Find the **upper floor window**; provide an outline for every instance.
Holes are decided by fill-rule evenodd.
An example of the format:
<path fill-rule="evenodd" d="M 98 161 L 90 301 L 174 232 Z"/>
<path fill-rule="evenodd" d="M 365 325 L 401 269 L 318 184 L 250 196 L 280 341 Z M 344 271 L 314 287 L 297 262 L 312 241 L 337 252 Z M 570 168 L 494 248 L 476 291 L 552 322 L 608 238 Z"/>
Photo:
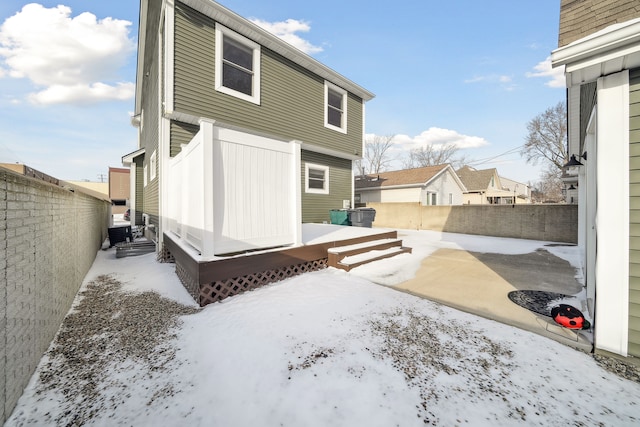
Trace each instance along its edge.
<path fill-rule="evenodd" d="M 345 133 L 347 132 L 347 92 L 339 87 L 328 82 L 325 82 L 325 126 L 332 129 Z"/>
<path fill-rule="evenodd" d="M 260 105 L 260 45 L 218 24 L 216 28 L 216 53 L 215 86 L 216 90 L 245 100 Z"/>

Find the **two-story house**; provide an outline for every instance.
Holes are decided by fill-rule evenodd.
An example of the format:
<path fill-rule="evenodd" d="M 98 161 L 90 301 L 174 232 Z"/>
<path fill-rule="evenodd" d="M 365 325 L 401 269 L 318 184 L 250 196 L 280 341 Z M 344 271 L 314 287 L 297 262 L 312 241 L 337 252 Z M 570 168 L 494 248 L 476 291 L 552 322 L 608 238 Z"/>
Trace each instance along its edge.
<path fill-rule="evenodd" d="M 300 223 L 328 221 L 330 209 L 342 208 L 346 201 L 353 203 L 352 161 L 361 158 L 364 140 L 365 102 L 373 98 L 373 94 L 270 33 L 211 0 L 141 0 L 136 98 L 133 122 L 139 129 L 139 149 L 123 157 L 123 162 L 131 167 L 133 185 L 131 199 L 133 221 L 145 224 L 162 251 L 166 239 L 180 240 L 205 257 L 241 251 L 300 244 Z"/>
<path fill-rule="evenodd" d="M 640 8 L 637 0 L 561 0 L 560 12 L 559 47 L 551 53 L 553 67 L 564 66 L 567 86 L 568 130 L 568 153 L 572 155 L 573 172 L 578 193 L 579 209 L 578 242 L 583 254 L 583 261 L 588 300 L 588 310 L 594 321 L 594 350 L 622 355 L 640 357 Z"/>

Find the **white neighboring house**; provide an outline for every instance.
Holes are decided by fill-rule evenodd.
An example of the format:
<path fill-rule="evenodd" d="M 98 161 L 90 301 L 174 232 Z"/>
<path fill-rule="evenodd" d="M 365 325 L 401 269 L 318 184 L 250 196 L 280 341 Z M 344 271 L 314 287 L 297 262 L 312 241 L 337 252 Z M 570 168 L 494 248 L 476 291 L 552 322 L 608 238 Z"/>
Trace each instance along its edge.
<path fill-rule="evenodd" d="M 575 180 L 564 182 L 578 188 L 578 244 L 583 255 L 582 262 L 588 300 L 588 311 L 594 320 L 594 350 L 625 356 L 640 357 L 640 151 L 640 33 L 640 11 L 637 0 L 621 0 L 607 2 L 608 14 L 602 15 L 593 2 L 561 1 L 559 48 L 553 51 L 551 57 L 553 67 L 564 67 L 567 90 L 568 124 L 568 151 L 575 166 L 570 168 Z"/>
<path fill-rule="evenodd" d="M 531 194 L 530 187 L 526 184 L 516 181 L 500 176 L 500 181 L 504 190 L 508 191 L 514 195 L 516 204 L 527 204 L 531 203 Z"/>
<path fill-rule="evenodd" d="M 463 201 L 463 194 L 466 190 L 462 182 L 449 164 L 386 172 L 371 175 L 357 176 L 355 180 L 355 203 L 379 202 L 384 203 L 415 202 L 424 206 L 431 205 L 461 205 Z"/>

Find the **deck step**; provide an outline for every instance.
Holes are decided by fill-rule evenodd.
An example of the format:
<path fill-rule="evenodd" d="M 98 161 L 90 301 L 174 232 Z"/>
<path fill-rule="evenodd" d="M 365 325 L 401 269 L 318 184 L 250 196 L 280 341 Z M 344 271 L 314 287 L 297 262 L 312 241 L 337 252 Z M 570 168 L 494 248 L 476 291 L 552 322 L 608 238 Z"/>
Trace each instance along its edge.
<path fill-rule="evenodd" d="M 353 268 L 367 263 L 405 253 L 411 253 L 411 248 L 403 247 L 401 239 L 393 238 L 374 240 L 356 244 L 328 249 L 328 265 L 334 267 L 349 271 Z"/>
<path fill-rule="evenodd" d="M 363 254 L 347 257 L 338 263 L 337 268 L 349 271 L 352 269 L 371 262 L 391 257 L 405 253 L 411 253 L 412 249 L 408 247 L 396 247 L 383 250 L 373 250 Z"/>

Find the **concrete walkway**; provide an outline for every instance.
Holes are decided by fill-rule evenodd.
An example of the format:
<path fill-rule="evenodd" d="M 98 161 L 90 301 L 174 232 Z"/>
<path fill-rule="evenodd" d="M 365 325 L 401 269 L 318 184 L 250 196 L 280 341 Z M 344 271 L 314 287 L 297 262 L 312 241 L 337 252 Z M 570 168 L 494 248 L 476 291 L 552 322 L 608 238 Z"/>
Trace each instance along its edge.
<path fill-rule="evenodd" d="M 512 302 L 508 297 L 509 292 L 516 290 L 533 290 L 548 291 L 572 295 L 579 293 L 583 286 L 575 279 L 575 269 L 566 261 L 553 255 L 542 248 L 534 253 L 520 255 L 487 254 L 455 249 L 439 249 L 422 261 L 421 267 L 415 277 L 393 287 L 467 312 L 537 333 L 590 353 L 592 346 L 591 331 L 574 331 L 559 326 L 549 317 L 537 314 Z M 585 313 L 587 307 L 578 307 Z"/>

